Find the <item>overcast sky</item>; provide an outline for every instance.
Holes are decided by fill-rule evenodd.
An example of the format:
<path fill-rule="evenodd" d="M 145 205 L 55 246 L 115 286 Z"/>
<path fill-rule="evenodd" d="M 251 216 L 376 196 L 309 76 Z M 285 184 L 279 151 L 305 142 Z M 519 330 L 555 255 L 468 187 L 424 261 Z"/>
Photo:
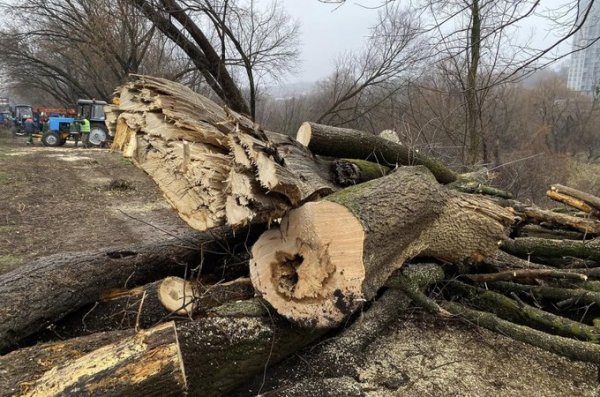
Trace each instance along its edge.
<path fill-rule="evenodd" d="M 285 7 L 289 13 L 301 23 L 301 45 L 302 53 L 300 57 L 301 62 L 296 73 L 286 79 L 285 83 L 304 82 L 312 82 L 325 77 L 331 72 L 335 58 L 344 51 L 360 49 L 369 33 L 369 28 L 374 25 L 377 19 L 377 10 L 363 7 L 380 5 L 383 0 L 365 0 L 355 1 L 349 0 L 341 6 L 337 4 L 326 4 L 316 0 L 279 0 Z M 556 40 L 558 31 L 550 29 L 549 22 L 541 18 L 529 18 L 520 27 L 518 35 L 522 40 L 532 40 L 535 45 L 539 47 L 544 46 Z M 540 8 L 558 6 L 572 0 L 542 0 Z M 563 51 L 570 49 L 570 41 L 558 50 Z M 269 4 L 271 0 L 262 0 L 261 3 Z"/>
<path fill-rule="evenodd" d="M 331 72 L 336 56 L 346 51 L 360 49 L 369 33 L 369 28 L 374 25 L 377 18 L 377 11 L 366 9 L 350 2 L 341 6 L 332 4 L 325 4 L 316 0 L 286 0 L 282 2 L 289 13 L 301 22 L 301 39 L 302 47 L 301 63 L 295 76 L 290 77 L 289 82 L 300 81 L 314 81 L 324 77 Z M 382 0 L 365 0 L 362 4 L 380 4 Z"/>

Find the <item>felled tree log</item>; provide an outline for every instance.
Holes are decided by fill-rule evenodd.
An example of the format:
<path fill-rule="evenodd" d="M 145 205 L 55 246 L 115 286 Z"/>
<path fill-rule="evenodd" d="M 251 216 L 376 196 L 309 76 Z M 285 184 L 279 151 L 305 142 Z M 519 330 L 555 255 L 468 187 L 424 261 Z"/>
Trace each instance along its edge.
<path fill-rule="evenodd" d="M 332 166 L 335 177 L 335 182 L 340 186 L 345 187 L 382 177 L 390 172 L 390 168 L 386 166 L 373 162 L 364 160 L 340 159 L 333 160 Z"/>
<path fill-rule="evenodd" d="M 588 219 L 541 209 L 536 207 L 526 206 L 521 203 L 510 200 L 509 205 L 513 205 L 515 214 L 522 218 L 522 219 L 539 223 L 544 222 L 558 227 L 565 226 L 581 232 L 588 235 L 596 235 L 600 234 L 600 222 L 592 219 Z"/>
<path fill-rule="evenodd" d="M 544 227 L 540 225 L 532 224 L 526 224 L 519 228 L 517 232 L 519 237 L 533 237 L 553 239 L 557 239 L 584 240 L 585 234 L 580 232 L 562 229 L 553 229 Z"/>
<path fill-rule="evenodd" d="M 551 185 L 551 191 L 561 194 L 567 195 L 582 201 L 596 210 L 597 214 L 600 213 L 600 198 L 591 194 L 558 184 Z M 592 212 L 590 211 L 584 211 L 587 212 Z"/>
<path fill-rule="evenodd" d="M 121 248 L 113 248 L 90 252 L 67 254 L 60 254 L 38 259 L 1 276 L 0 281 L 0 298 L 3 303 L 0 307 L 0 352 L 16 344 L 20 340 L 42 329 L 70 313 L 99 300 L 104 291 L 111 288 L 133 287 L 164 278 L 170 275 L 184 275 L 187 265 L 190 270 L 201 263 L 201 256 L 205 259 L 203 264 L 205 272 L 217 265 L 210 260 L 218 252 L 222 258 L 231 255 L 225 248 L 240 242 L 250 244 L 254 241 L 254 232 L 240 231 L 234 236 L 231 230 L 222 229 L 204 233 L 192 232 L 183 236 L 149 244 L 142 244 Z"/>
<path fill-rule="evenodd" d="M 591 240 L 578 241 L 574 240 L 559 240 L 530 237 L 524 237 L 507 240 L 502 243 L 502 249 L 509 253 L 523 257 L 533 256 L 540 257 L 560 258 L 565 257 L 572 257 L 596 261 L 600 261 L 600 238 L 596 238 Z"/>
<path fill-rule="evenodd" d="M 444 189 L 425 167 L 403 167 L 388 176 L 348 188 L 317 202 L 308 203 L 290 212 L 282 221 L 280 228 L 274 228 L 264 233 L 253 247 L 250 274 L 255 288 L 281 314 L 289 319 L 305 326 L 318 327 L 334 327 L 366 301 L 372 299 L 392 273 L 403 265 L 405 261 L 417 256 L 435 257 L 452 262 L 459 262 L 468 259 L 479 261 L 497 252 L 499 242 L 506 238 L 507 229 L 514 219 L 509 212 L 482 197 L 461 194 Z"/>
<path fill-rule="evenodd" d="M 267 222 L 282 216 L 288 209 L 306 200 L 330 193 L 336 189 L 331 177 L 328 162 L 320 162 L 304 147 L 288 136 L 263 130 L 248 118 L 224 108 L 180 84 L 163 79 L 146 76 L 135 76 L 120 89 L 119 117 L 116 125 L 113 149 L 120 150 L 150 175 L 182 218 L 195 229 L 203 230 L 227 223 L 231 225 L 242 225 L 252 222 Z"/>
<path fill-rule="evenodd" d="M 97 349 L 125 338 L 133 334 L 133 329 L 98 333 L 84 337 L 75 338 L 64 341 L 42 344 L 17 350 L 0 357 L 0 396 L 13 396 L 26 392 L 30 383 L 40 377 L 55 366 L 60 365 L 67 361 L 75 360 Z"/>
<path fill-rule="evenodd" d="M 208 310 L 230 301 L 250 299 L 254 296 L 254 290 L 248 278 L 240 279 L 212 285 L 204 285 L 173 277 L 128 290 L 118 289 L 104 292 L 100 300 L 94 304 L 92 308 L 86 307 L 65 317 L 60 321 L 52 325 L 50 330 L 34 336 L 35 340 L 43 340 L 54 339 L 58 336 L 62 338 L 71 338 L 92 333 L 126 329 L 146 329 L 171 319 L 188 320 L 193 317 L 205 315 Z M 171 298 L 170 296 L 186 297 L 180 300 Z"/>
<path fill-rule="evenodd" d="M 395 143 L 381 137 L 361 131 L 318 124 L 310 122 L 304 122 L 297 132 L 296 139 L 302 144 L 310 149 L 313 153 L 331 157 L 369 160 L 389 166 L 404 165 L 423 165 L 427 167 L 440 183 L 451 183 L 458 179 L 458 175 L 440 162 L 436 160 L 423 155 L 403 145 Z"/>
<path fill-rule="evenodd" d="M 546 192 L 546 196 L 551 199 L 555 201 L 560 202 L 574 208 L 584 212 L 596 215 L 597 210 L 589 205 L 584 201 L 573 197 L 566 194 L 560 193 L 554 190 L 550 190 Z"/>
<path fill-rule="evenodd" d="M 195 395 L 208 396 L 224 395 L 247 379 L 264 371 L 265 366 L 273 364 L 321 336 L 322 332 L 296 328 L 275 315 L 269 315 L 265 304 L 255 300 L 232 303 L 227 315 L 219 314 L 193 321 L 162 324 L 93 351 L 74 360 L 67 360 L 36 379 L 27 383 L 24 396 L 44 395 L 53 396 L 76 394 L 83 395 L 90 394 L 120 396 L 136 395 L 165 396 Z M 25 385 L 15 384 L 10 388 L 19 389 Z"/>

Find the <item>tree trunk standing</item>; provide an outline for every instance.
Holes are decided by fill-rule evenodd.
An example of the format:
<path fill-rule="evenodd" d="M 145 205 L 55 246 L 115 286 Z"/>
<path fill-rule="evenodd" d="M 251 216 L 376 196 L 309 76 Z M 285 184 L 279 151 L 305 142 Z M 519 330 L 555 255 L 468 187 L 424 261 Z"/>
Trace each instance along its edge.
<path fill-rule="evenodd" d="M 473 0 L 470 6 L 471 16 L 471 23 L 470 36 L 468 40 L 468 49 L 467 53 L 470 54 L 470 59 L 465 90 L 467 143 L 467 150 L 466 165 L 473 165 L 477 163 L 480 158 L 481 152 L 481 132 L 478 127 L 480 108 L 478 104 L 477 93 L 481 40 L 481 25 L 479 4 L 479 0 Z"/>
<path fill-rule="evenodd" d="M 236 243 L 253 244 L 252 235 L 240 231 L 235 235 L 227 228 L 203 233 L 193 232 L 183 236 L 152 244 L 130 246 L 125 249 L 112 248 L 99 251 L 70 254 L 60 254 L 38 259 L 0 277 L 0 299 L 3 303 L 0 307 L 0 351 L 11 347 L 27 336 L 39 331 L 70 313 L 99 300 L 103 292 L 112 288 L 125 288 L 140 285 L 160 279 L 170 275 L 184 275 L 187 265 L 189 271 L 202 262 L 205 271 L 214 270 L 221 272 L 220 264 L 214 259 L 222 252 L 221 257 L 228 257 L 232 254 L 225 251 L 227 246 L 233 247 Z M 200 260 L 204 256 L 205 262 Z"/>
<path fill-rule="evenodd" d="M 293 321 L 309 327 L 335 327 L 366 301 L 373 298 L 392 273 L 403 265 L 407 260 L 420 255 L 435 257 L 452 262 L 458 262 L 468 259 L 479 261 L 498 252 L 498 242 L 506 238 L 507 227 L 514 219 L 509 212 L 483 198 L 452 192 L 440 186 L 425 167 L 403 167 L 388 176 L 348 188 L 331 195 L 320 201 L 308 203 L 292 211 L 282 220 L 281 227 L 264 232 L 253 247 L 250 268 L 251 279 L 258 292 L 281 314 Z"/>

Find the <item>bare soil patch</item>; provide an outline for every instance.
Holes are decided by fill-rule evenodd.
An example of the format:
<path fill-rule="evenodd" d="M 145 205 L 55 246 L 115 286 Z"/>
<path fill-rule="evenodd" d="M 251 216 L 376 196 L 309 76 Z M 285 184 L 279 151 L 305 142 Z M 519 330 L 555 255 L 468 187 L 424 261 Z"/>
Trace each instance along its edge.
<path fill-rule="evenodd" d="M 60 252 L 79 251 L 164 238 L 169 233 L 177 234 L 188 227 L 169 206 L 154 183 L 145 173 L 117 154 L 105 149 L 90 149 L 76 148 L 71 144 L 58 148 L 43 147 L 38 140 L 33 146 L 26 144 L 26 138 L 9 136 L 8 132 L 0 130 L 0 274 L 34 258 Z"/>

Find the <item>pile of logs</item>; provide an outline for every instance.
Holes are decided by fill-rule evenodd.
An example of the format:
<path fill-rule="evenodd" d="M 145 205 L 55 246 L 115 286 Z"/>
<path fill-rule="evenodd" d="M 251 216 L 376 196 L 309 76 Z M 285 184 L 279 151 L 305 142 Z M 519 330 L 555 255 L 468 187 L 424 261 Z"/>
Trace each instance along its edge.
<path fill-rule="evenodd" d="M 440 316 L 461 316 L 482 326 L 569 358 L 600 364 L 600 224 L 600 198 L 558 184 L 551 187 L 547 196 L 567 205 L 559 211 L 543 209 L 514 200 L 511 195 L 466 174 L 458 174 L 437 161 L 404 146 L 364 132 L 304 122 L 295 138 L 264 130 L 244 116 L 221 107 L 181 85 L 159 78 L 135 76 L 120 89 L 119 104 L 111 109 L 112 146 L 148 173 L 183 219 L 197 232 L 158 244 L 41 259 L 0 278 L 0 295 L 7 303 L 0 310 L 0 364 L 0 388 L 8 395 L 67 395 L 71 394 L 122 395 L 226 395 L 284 358 L 326 336 L 332 330 L 353 323 L 359 311 L 383 321 L 396 315 L 392 305 L 398 294 L 409 296 L 414 304 Z"/>

